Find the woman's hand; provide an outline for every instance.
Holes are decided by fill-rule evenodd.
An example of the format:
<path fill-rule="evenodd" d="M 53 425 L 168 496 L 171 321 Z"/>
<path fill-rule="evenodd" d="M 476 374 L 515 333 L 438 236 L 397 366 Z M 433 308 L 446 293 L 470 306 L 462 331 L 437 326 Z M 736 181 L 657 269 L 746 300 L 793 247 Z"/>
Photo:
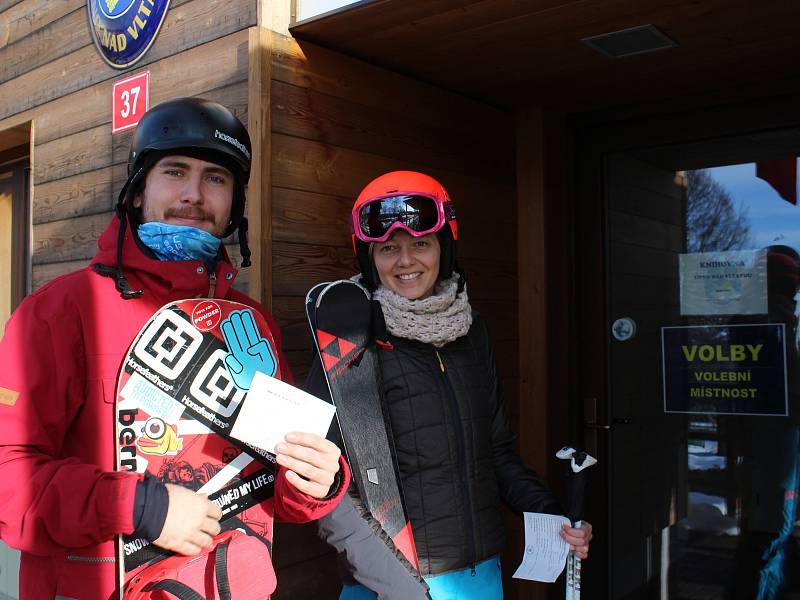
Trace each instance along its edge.
<path fill-rule="evenodd" d="M 564 525 L 561 530 L 560 535 L 570 546 L 570 550 L 574 552 L 575 556 L 581 559 L 587 559 L 589 551 L 589 545 L 592 538 L 592 526 L 588 522 L 582 521 L 580 528 L 576 528 Z"/>

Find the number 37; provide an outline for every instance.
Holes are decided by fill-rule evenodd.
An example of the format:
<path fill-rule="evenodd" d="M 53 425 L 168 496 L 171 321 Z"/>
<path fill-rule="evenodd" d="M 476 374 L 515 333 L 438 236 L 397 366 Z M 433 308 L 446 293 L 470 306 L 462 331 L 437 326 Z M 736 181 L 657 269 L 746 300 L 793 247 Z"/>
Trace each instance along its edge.
<path fill-rule="evenodd" d="M 120 113 L 123 118 L 127 117 L 131 114 L 136 114 L 139 95 L 141 90 L 141 86 L 135 86 L 128 90 L 124 90 L 121 95 L 123 105 Z M 131 102 L 131 95 L 133 101 Z"/>

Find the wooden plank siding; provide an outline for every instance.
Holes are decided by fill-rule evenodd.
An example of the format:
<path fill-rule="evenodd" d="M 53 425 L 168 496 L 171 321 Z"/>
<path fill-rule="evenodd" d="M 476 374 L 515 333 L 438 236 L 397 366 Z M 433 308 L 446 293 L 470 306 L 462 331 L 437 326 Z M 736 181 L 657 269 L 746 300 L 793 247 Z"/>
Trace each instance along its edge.
<path fill-rule="evenodd" d="M 86 4 L 81 0 L 29 0 L 4 9 L 0 15 L 0 21 L 3 25 L 3 35 L 0 39 L 0 47 L 6 47 L 40 30 L 45 29 L 47 25 Z"/>
<path fill-rule="evenodd" d="M 314 283 L 351 275 L 355 270 L 350 237 L 349 211 L 359 190 L 375 176 L 394 169 L 421 169 L 442 181 L 455 200 L 459 223 L 459 257 L 470 278 L 470 295 L 480 311 L 486 312 L 491 326 L 494 314 L 516 312 L 516 261 L 514 133 L 511 115 L 425 84 L 322 49 L 277 35 L 273 49 L 272 116 L 273 289 L 275 316 L 291 329 L 302 329 L 303 295 Z M 287 349 L 298 352 L 310 341 L 304 333 L 287 336 Z M 294 370 L 307 371 L 307 364 L 292 364 Z"/>
<path fill-rule="evenodd" d="M 107 66 L 103 61 L 86 31 L 85 36 L 86 45 L 80 48 L 51 60 L 43 65 L 28 71 L 0 85 L 0 96 L 6 99 L 0 107 L 0 119 L 21 112 L 67 94 L 90 86 L 96 83 L 116 78 L 120 73 Z M 255 7 L 250 0 L 232 0 L 222 3 L 205 0 L 193 0 L 170 10 L 155 44 L 134 69 L 140 70 L 167 57 L 174 57 L 189 48 L 219 39 L 255 24 Z M 204 66 L 192 72 L 196 77 L 213 70 L 213 66 L 200 63 L 191 63 Z M 239 50 L 245 50 L 245 55 L 240 57 L 242 65 L 247 68 L 246 44 Z M 54 2 L 47 7 L 58 5 Z"/>

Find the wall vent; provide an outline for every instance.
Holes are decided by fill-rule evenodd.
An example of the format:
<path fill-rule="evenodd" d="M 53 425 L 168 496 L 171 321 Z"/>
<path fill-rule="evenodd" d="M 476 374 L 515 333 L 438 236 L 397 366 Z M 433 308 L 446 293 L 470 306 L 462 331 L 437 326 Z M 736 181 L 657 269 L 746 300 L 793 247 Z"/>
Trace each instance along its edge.
<path fill-rule="evenodd" d="M 649 24 L 590 37 L 582 38 L 581 41 L 588 46 L 612 58 L 620 58 L 675 47 L 679 45 L 653 25 Z"/>

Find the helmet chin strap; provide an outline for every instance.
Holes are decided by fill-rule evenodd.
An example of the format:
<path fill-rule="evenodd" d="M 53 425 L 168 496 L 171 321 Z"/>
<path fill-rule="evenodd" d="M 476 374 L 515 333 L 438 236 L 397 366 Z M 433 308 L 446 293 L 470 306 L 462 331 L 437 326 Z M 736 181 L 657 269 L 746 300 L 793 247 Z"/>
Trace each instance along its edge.
<path fill-rule="evenodd" d="M 248 230 L 248 221 L 246 217 L 242 217 L 238 230 L 239 243 L 242 259 L 241 268 L 249 267 L 251 263 L 250 259 L 251 255 L 247 240 Z"/>
<path fill-rule="evenodd" d="M 120 217 L 120 224 L 118 233 L 117 246 L 116 288 L 120 293 L 121 297 L 126 300 L 137 298 L 143 294 L 143 289 L 135 290 L 131 289 L 123 270 L 122 261 L 122 252 L 128 220 L 128 214 L 122 214 Z"/>

